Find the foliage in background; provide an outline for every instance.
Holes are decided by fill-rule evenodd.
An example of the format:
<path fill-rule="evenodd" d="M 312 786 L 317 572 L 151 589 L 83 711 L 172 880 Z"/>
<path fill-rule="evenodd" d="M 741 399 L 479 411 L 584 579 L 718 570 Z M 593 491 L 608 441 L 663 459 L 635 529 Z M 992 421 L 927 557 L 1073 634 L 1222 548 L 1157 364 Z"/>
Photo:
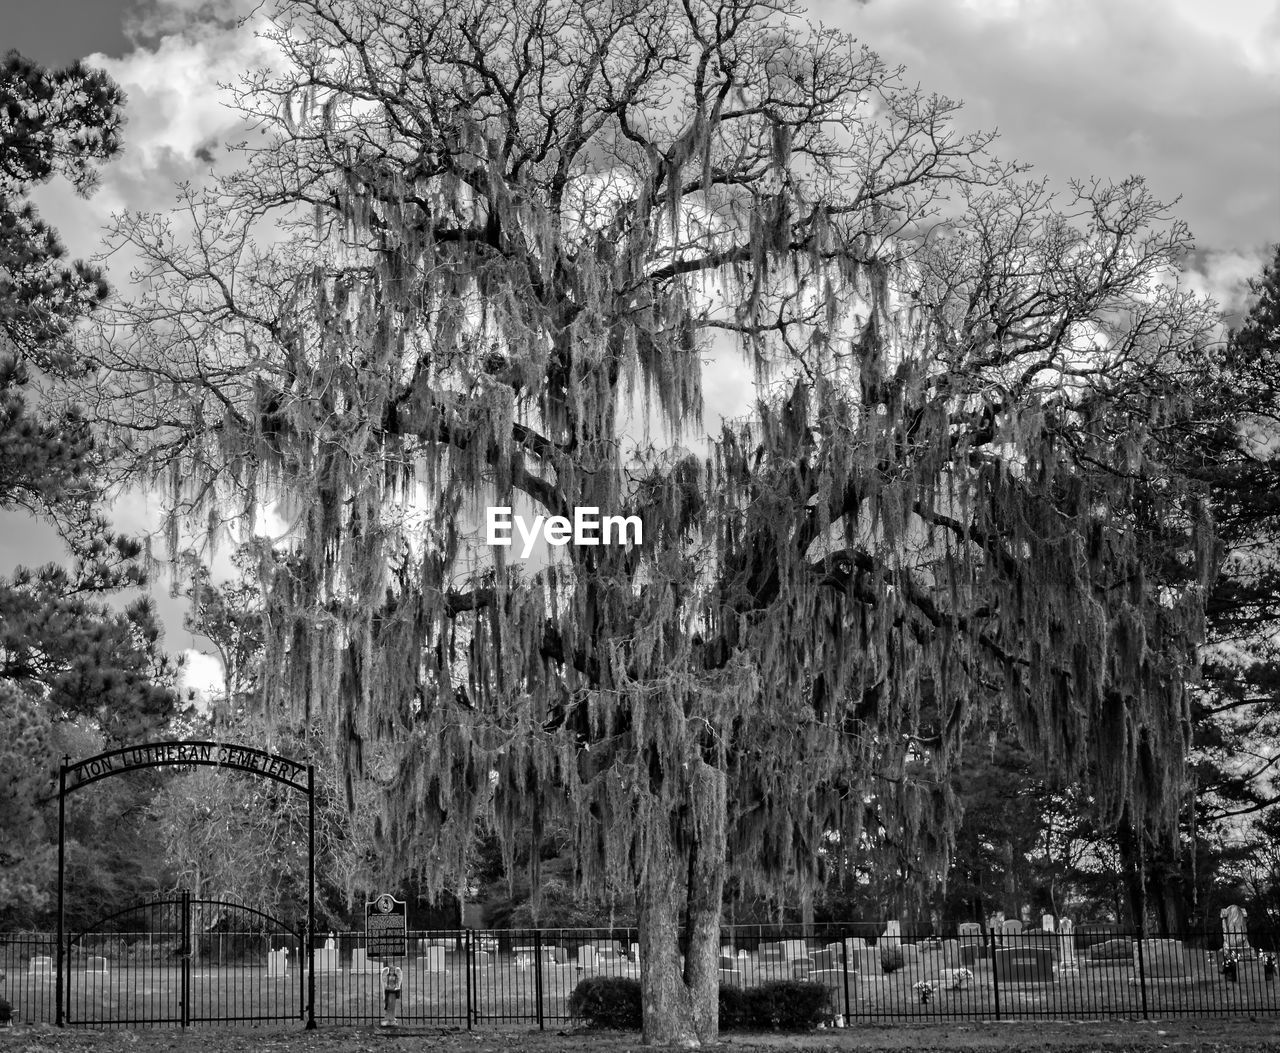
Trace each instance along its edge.
<path fill-rule="evenodd" d="M 30 924 L 50 907 L 54 887 L 57 766 L 63 754 L 91 741 L 91 751 L 146 735 L 166 722 L 175 708 L 174 667 L 160 647 L 160 629 L 149 601 L 143 597 L 118 608 L 105 601 L 111 592 L 143 586 L 139 543 L 113 534 L 100 511 L 105 464 L 88 426 L 74 405 L 55 412 L 40 403 L 39 392 L 82 371 L 70 341 L 75 324 L 101 305 L 109 292 L 98 269 L 67 259 L 57 236 L 25 198 L 31 187 L 59 175 L 87 194 L 95 183 L 96 167 L 119 151 L 123 95 L 105 74 L 78 65 L 50 71 L 11 51 L 0 63 L 0 509 L 24 509 L 57 529 L 70 548 L 70 566 L 51 565 L 0 579 L 0 924 Z M 67 868 L 83 898 L 71 908 L 73 918 L 115 903 L 111 892 L 132 882 L 134 894 L 150 885 L 136 863 L 151 855 L 135 842 L 137 790 L 114 786 L 94 801 L 72 809 Z"/>

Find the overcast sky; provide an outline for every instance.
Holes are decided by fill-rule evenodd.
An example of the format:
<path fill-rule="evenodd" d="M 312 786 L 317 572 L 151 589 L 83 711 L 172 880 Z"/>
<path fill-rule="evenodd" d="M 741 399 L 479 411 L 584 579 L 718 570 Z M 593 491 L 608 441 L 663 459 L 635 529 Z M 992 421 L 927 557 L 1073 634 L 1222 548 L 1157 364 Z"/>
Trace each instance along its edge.
<path fill-rule="evenodd" d="M 1256 275 L 1280 231 L 1280 2 L 1271 0 L 810 0 L 810 18 L 853 32 L 891 62 L 905 64 L 910 81 L 965 102 L 962 123 L 973 129 L 999 129 L 998 156 L 1031 162 L 1058 187 L 1072 177 L 1115 179 L 1142 173 L 1160 197 L 1182 197 L 1178 210 L 1197 238 L 1193 279 L 1230 309 L 1239 309 L 1246 279 Z M 216 89 L 264 57 L 250 28 L 237 27 L 233 14 L 251 12 L 253 0 L 0 0 L 0 50 L 13 48 L 50 65 L 82 58 L 107 70 L 129 94 L 125 156 L 105 169 L 102 187 L 91 201 L 76 200 L 62 185 L 43 187 L 35 198 L 76 254 L 91 255 L 98 246 L 98 226 L 114 209 L 167 207 L 176 180 L 201 178 L 209 169 L 207 158 L 231 137 L 234 120 Z M 0 572 L 59 556 L 57 548 L 38 527 L 0 517 Z M 162 602 L 169 650 L 179 652 L 194 643 L 182 629 L 180 605 Z M 118 509 L 121 526 L 140 530 L 152 515 L 140 499 Z"/>

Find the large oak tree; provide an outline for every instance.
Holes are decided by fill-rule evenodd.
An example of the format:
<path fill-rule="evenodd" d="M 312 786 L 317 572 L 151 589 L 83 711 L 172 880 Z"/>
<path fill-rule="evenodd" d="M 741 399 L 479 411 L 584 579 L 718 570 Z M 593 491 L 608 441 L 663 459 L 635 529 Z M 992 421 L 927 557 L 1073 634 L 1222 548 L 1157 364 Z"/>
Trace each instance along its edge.
<path fill-rule="evenodd" d="M 124 217 L 115 233 L 144 259 L 145 283 L 98 347 L 100 411 L 137 469 L 170 483 L 175 523 L 207 534 L 273 500 L 291 524 L 279 545 L 261 544 L 267 706 L 330 723 L 353 773 L 368 761 L 387 789 L 381 829 L 402 860 L 444 878 L 462 871 L 478 818 L 494 824 L 508 848 L 551 827 L 572 829 L 581 881 L 636 890 L 646 1040 L 688 1046 L 715 1038 L 722 889 L 727 872 L 776 891 L 812 882 L 824 840 L 856 845 L 867 823 L 898 858 L 942 866 L 957 816 L 944 774 L 974 718 L 1003 706 L 1026 745 L 1065 778 L 1090 771 L 1105 822 L 1172 823 L 1186 744 L 1187 684 L 1213 564 L 1212 526 L 1194 492 L 1168 467 L 1167 442 L 1202 365 L 1206 312 L 1171 280 L 1188 235 L 1140 183 L 1076 185 L 1060 200 L 951 125 L 956 103 L 920 92 L 845 34 L 809 27 L 788 2 L 299 0 L 277 4 L 270 34 L 284 58 L 279 71 L 250 76 L 238 100 L 260 127 L 241 171 L 207 194 L 188 192 L 181 226 L 167 217 Z M 563 548 L 525 566 L 482 542 L 483 509 L 495 503 L 560 516 L 584 505 L 643 518 L 642 546 Z M 706 441 L 699 437 L 707 354 L 727 371 L 731 346 L 756 382 L 756 402 Z"/>

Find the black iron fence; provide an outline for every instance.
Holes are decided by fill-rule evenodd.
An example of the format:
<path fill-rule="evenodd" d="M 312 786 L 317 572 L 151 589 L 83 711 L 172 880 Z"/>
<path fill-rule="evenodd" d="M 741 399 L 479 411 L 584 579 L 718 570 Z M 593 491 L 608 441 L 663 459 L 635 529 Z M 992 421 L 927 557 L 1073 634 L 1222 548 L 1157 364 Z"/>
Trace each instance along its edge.
<path fill-rule="evenodd" d="M 828 987 L 832 1022 L 1203 1017 L 1280 1013 L 1280 932 L 1253 932 L 1224 941 L 1222 932 L 1140 937 L 1111 926 L 1080 926 L 1074 933 L 967 931 L 948 938 L 883 933 L 884 926 L 852 924 L 817 926 L 739 926 L 722 929 L 720 984 L 746 988 L 777 980 L 804 980 Z M 67 954 L 68 1023 L 85 1025 L 208 1024 L 304 1018 L 306 989 L 304 946 L 287 932 L 199 932 L 188 937 L 159 925 L 147 931 L 78 934 Z M 640 978 L 639 948 L 635 929 L 426 930 L 409 934 L 398 1014 L 401 1022 L 471 1029 L 510 1025 L 559 1028 L 573 1022 L 568 998 L 581 979 L 598 975 Z M 337 933 L 318 938 L 315 947 L 315 1015 L 320 1024 L 374 1024 L 382 1015 L 382 963 L 366 956 L 363 933 Z M 55 1022 L 55 938 L 42 934 L 0 935 L 0 967 L 9 977 L 3 993 L 23 1021 Z"/>

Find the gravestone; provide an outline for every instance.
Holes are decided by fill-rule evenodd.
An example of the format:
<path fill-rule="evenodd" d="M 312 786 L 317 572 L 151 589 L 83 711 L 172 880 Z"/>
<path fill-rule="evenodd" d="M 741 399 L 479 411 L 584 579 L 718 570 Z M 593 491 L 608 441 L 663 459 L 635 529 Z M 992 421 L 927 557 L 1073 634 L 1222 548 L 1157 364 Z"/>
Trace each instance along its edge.
<path fill-rule="evenodd" d="M 379 972 L 381 967 L 381 962 L 369 958 L 366 949 L 357 947 L 352 950 L 352 954 L 350 970 L 352 973 Z"/>
<path fill-rule="evenodd" d="M 1041 928 L 1043 932 L 1050 933 L 1054 933 L 1056 929 L 1056 920 L 1053 914 L 1043 914 L 1041 921 Z"/>
<path fill-rule="evenodd" d="M 1127 937 L 1118 937 L 1095 944 L 1088 949 L 1087 953 L 1089 960 L 1096 963 L 1100 962 L 1111 963 L 1122 961 L 1127 963 L 1134 954 L 1133 941 Z"/>
<path fill-rule="evenodd" d="M 339 971 L 339 964 L 338 951 L 331 937 L 322 948 L 314 951 L 315 973 L 330 973 Z"/>
<path fill-rule="evenodd" d="M 999 983 L 1050 983 L 1054 981 L 1053 954 L 1048 949 L 1035 947 L 1025 948 L 1010 947 L 998 949 L 995 954 L 995 968 Z"/>
<path fill-rule="evenodd" d="M 485 968 L 493 966 L 495 956 L 493 952 L 485 949 L 474 949 L 472 958 L 473 963 L 476 968 Z"/>
<path fill-rule="evenodd" d="M 999 931 L 1002 936 L 1019 936 L 1023 933 L 1024 925 L 1022 921 L 1018 919 L 1007 919 L 1003 923 Z"/>
<path fill-rule="evenodd" d="M 848 960 L 848 967 L 851 972 L 857 972 L 862 978 L 877 977 L 883 975 L 879 952 L 876 948 L 868 947 L 862 947 L 850 954 Z"/>
<path fill-rule="evenodd" d="M 1063 917 L 1058 924 L 1059 954 L 1059 960 L 1058 969 L 1059 975 L 1074 975 L 1079 973 L 1079 964 L 1077 959 L 1074 932 L 1074 923 L 1070 917 Z"/>
<path fill-rule="evenodd" d="M 1181 941 L 1172 939 L 1146 939 L 1141 942 L 1141 975 L 1148 979 L 1190 979 L 1190 964 Z M 1136 978 L 1139 971 L 1139 949 L 1135 940 L 1133 963 Z"/>
<path fill-rule="evenodd" d="M 885 931 L 880 938 L 878 945 L 898 946 L 901 945 L 901 926 L 899 921 L 895 919 L 887 922 Z"/>
<path fill-rule="evenodd" d="M 808 948 L 805 940 L 784 940 L 781 945 L 787 961 L 808 960 Z"/>
<path fill-rule="evenodd" d="M 790 960 L 790 978 L 794 980 L 806 980 L 813 968 L 811 960 L 807 958 Z"/>
<path fill-rule="evenodd" d="M 85 972 L 91 974 L 109 975 L 109 970 L 107 958 L 101 956 L 91 956 L 86 959 Z"/>
<path fill-rule="evenodd" d="M 954 969 L 962 967 L 964 963 L 961 956 L 962 946 L 958 940 L 951 939 L 943 941 L 941 952 L 942 964 L 944 969 Z"/>
<path fill-rule="evenodd" d="M 958 925 L 957 934 L 961 939 L 974 937 L 981 938 L 983 930 L 981 924 L 977 922 L 965 922 Z"/>
<path fill-rule="evenodd" d="M 841 968 L 841 956 L 839 950 L 825 949 L 811 954 L 812 969 L 816 971 L 832 970 Z"/>
<path fill-rule="evenodd" d="M 267 979 L 273 979 L 284 978 L 288 972 L 288 953 L 286 949 L 270 950 L 267 955 Z"/>
<path fill-rule="evenodd" d="M 844 946 L 846 955 L 851 959 L 859 952 L 868 949 L 868 945 L 867 940 L 861 937 L 850 937 L 845 939 Z"/>
<path fill-rule="evenodd" d="M 1223 931 L 1223 951 L 1234 951 L 1238 953 L 1245 953 L 1251 950 L 1247 937 L 1247 912 L 1236 904 L 1221 909 L 1220 914 Z"/>
<path fill-rule="evenodd" d="M 438 946 L 432 946 L 425 949 L 425 953 L 418 959 L 425 971 L 431 973 L 441 973 L 446 971 L 445 964 L 445 948 Z"/>
<path fill-rule="evenodd" d="M 30 961 L 29 966 L 29 974 L 39 979 L 54 979 L 54 973 L 53 960 L 51 956 L 33 956 Z"/>
<path fill-rule="evenodd" d="M 589 969 L 593 970 L 598 967 L 598 955 L 595 947 L 589 944 L 584 944 L 577 949 L 577 965 L 578 969 L 583 970 Z"/>

